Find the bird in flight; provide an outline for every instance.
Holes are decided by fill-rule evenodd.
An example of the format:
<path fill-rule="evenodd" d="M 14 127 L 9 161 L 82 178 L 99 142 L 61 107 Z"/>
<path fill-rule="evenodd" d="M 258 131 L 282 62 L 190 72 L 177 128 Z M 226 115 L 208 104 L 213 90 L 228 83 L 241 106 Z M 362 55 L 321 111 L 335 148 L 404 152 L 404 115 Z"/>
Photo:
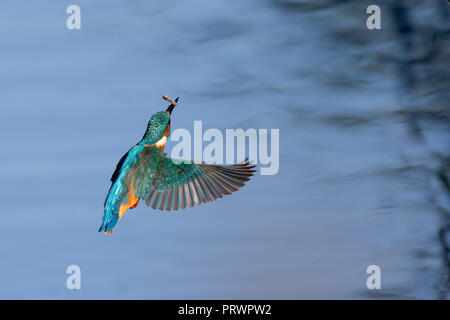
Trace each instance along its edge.
<path fill-rule="evenodd" d="M 175 210 L 182 209 L 203 203 L 210 202 L 236 191 L 246 183 L 256 170 L 246 159 L 243 163 L 225 166 L 208 164 L 187 160 L 176 160 L 166 156 L 163 151 L 171 128 L 171 115 L 179 99 L 173 100 L 164 94 L 163 98 L 171 103 L 165 111 L 155 113 L 150 119 L 144 137 L 120 159 L 111 178 L 111 186 L 104 203 L 104 213 L 99 231 L 108 234 L 112 233 L 117 223 L 128 209 L 132 209 L 136 207 L 141 199 L 154 209 L 165 210 Z"/>

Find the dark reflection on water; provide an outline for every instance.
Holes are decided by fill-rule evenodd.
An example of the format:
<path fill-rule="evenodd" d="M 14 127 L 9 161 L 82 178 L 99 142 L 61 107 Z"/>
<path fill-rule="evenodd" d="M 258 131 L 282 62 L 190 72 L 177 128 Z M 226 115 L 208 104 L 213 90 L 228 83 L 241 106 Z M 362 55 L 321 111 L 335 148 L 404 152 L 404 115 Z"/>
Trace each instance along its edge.
<path fill-rule="evenodd" d="M 414 98 L 403 103 L 404 117 L 410 129 L 411 135 L 416 139 L 418 143 L 423 145 L 435 162 L 429 173 L 437 182 L 440 186 L 442 197 L 446 198 L 443 204 L 440 200 L 441 194 L 430 189 L 429 201 L 434 204 L 442 219 L 442 224 L 438 231 L 438 242 L 441 248 L 442 256 L 442 271 L 440 276 L 442 279 L 437 288 L 439 298 L 444 299 L 448 298 L 450 285 L 450 258 L 449 254 L 450 218 L 448 199 L 450 192 L 448 181 L 450 165 L 449 148 L 448 140 L 444 149 L 430 147 L 427 135 L 429 125 L 444 128 L 442 134 L 449 136 L 450 114 L 448 106 L 450 95 L 450 70 L 448 66 L 448 59 L 450 52 L 449 4 L 443 1 L 435 3 L 433 7 L 429 8 L 436 20 L 423 26 L 414 24 L 414 11 L 403 2 L 399 1 L 391 4 L 391 12 L 397 28 L 397 34 L 403 50 L 399 63 L 400 78 L 404 87 L 404 94 Z"/>
<path fill-rule="evenodd" d="M 245 1 L 196 1 L 171 3 L 78 1 L 83 13 L 82 31 L 72 32 L 64 29 L 65 7 L 46 0 L 36 4 L 8 0 L 0 4 L 3 45 L 0 84 L 6 89 L 1 98 L 2 140 L 1 179 L 0 270 L 4 276 L 0 289 L 0 298 L 414 298 L 449 299 L 449 170 L 450 164 L 449 107 L 449 6 L 443 1 L 382 1 L 382 29 L 371 31 L 366 28 L 366 8 L 372 1 L 303 1 L 299 0 Z M 202 119 L 204 128 L 280 128 L 280 172 L 274 176 L 256 176 L 241 192 L 217 203 L 174 214 L 161 214 L 142 206 L 125 218 L 112 238 L 96 234 L 111 171 L 121 154 L 141 136 L 149 116 L 161 106 L 160 94 L 182 96 L 172 126 L 192 130 L 193 121 Z M 65 267 L 77 263 L 82 269 L 83 289 L 79 292 L 65 290 Z M 382 269 L 382 291 L 366 289 L 366 268 L 373 263 Z"/>

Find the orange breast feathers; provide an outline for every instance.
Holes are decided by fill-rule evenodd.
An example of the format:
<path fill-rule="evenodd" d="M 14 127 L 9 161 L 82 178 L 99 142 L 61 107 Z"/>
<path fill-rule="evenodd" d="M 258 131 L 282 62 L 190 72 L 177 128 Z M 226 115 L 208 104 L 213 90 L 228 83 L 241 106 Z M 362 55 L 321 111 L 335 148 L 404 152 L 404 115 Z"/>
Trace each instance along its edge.
<path fill-rule="evenodd" d="M 135 208 L 138 204 L 140 199 L 135 197 L 134 192 L 134 188 L 133 183 L 131 183 L 131 187 L 130 189 L 128 202 L 129 203 L 125 204 L 122 203 L 119 209 L 119 219 L 122 217 L 125 212 L 129 209 Z"/>
<path fill-rule="evenodd" d="M 170 125 L 167 125 L 167 127 L 164 133 L 163 132 L 163 137 L 157 142 L 154 144 L 163 154 L 164 152 L 164 148 L 167 141 L 167 137 L 169 136 L 170 132 Z"/>

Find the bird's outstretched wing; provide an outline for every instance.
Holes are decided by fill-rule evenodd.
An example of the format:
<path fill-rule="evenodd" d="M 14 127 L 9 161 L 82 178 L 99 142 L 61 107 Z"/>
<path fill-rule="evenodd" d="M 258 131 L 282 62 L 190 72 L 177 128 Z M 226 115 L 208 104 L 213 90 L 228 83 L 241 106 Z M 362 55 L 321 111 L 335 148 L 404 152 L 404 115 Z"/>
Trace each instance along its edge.
<path fill-rule="evenodd" d="M 224 194 L 230 194 L 243 186 L 255 172 L 254 167 L 246 160 L 241 164 L 224 166 L 201 163 L 188 160 L 175 160 L 166 156 L 158 149 L 148 145 L 139 154 L 124 177 L 124 185 L 131 186 L 135 197 L 144 199 L 147 205 L 160 210 L 176 210 L 180 208 L 192 207 L 199 204 L 214 201 L 218 198 L 222 198 Z"/>

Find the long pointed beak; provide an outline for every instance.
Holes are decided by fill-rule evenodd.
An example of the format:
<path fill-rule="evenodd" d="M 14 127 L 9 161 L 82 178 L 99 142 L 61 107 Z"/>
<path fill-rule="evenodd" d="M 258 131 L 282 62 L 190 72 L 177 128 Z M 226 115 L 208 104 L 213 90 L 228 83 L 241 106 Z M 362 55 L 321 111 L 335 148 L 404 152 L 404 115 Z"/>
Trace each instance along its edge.
<path fill-rule="evenodd" d="M 165 100 L 170 102 L 171 104 L 167 109 L 166 111 L 170 113 L 172 112 L 174 108 L 177 104 L 179 97 L 178 97 L 174 100 L 173 100 L 166 95 L 164 95 L 161 97 Z"/>

